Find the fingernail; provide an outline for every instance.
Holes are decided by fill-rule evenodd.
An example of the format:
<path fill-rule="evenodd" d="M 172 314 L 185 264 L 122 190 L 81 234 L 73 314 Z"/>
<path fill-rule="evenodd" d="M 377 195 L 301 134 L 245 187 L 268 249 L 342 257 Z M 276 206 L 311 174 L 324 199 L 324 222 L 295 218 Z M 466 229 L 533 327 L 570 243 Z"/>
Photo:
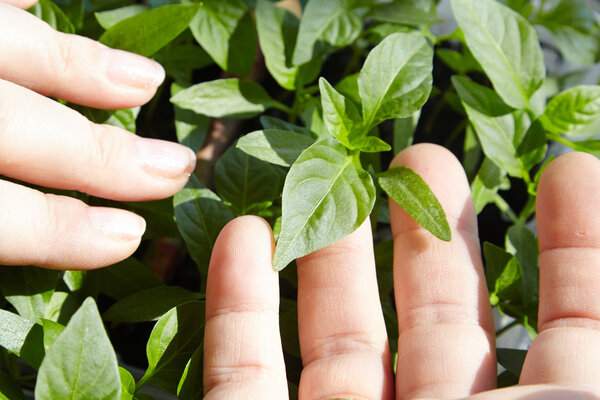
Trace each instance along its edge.
<path fill-rule="evenodd" d="M 107 76 L 116 84 L 130 86 L 142 89 L 155 89 L 162 83 L 165 77 L 165 72 L 162 66 L 158 63 L 154 61 L 136 54 L 103 46 L 101 50 L 102 57 L 105 59 Z"/>
<path fill-rule="evenodd" d="M 189 176 L 194 171 L 196 160 L 196 155 L 192 150 L 185 146 L 176 143 L 153 139 L 144 139 L 140 138 L 136 143 L 136 155 L 142 163 L 143 167 L 148 173 L 166 178 L 173 179 L 180 178 L 185 175 Z"/>
<path fill-rule="evenodd" d="M 146 228 L 146 224 L 144 219 L 137 215 L 120 209 L 97 207 L 89 207 L 88 212 L 89 218 L 93 226 L 104 234 L 116 240 L 133 240 L 141 238 Z"/>

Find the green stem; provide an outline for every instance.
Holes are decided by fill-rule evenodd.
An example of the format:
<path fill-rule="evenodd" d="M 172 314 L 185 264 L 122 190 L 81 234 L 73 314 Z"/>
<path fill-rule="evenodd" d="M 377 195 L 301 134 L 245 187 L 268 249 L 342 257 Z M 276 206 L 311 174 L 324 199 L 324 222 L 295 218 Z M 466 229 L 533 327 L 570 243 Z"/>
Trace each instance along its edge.
<path fill-rule="evenodd" d="M 494 203 L 500 210 L 503 213 L 515 224 L 519 222 L 521 222 L 520 221 L 516 214 L 511 208 L 510 205 L 499 195 L 497 193 L 494 199 Z"/>
<path fill-rule="evenodd" d="M 515 326 L 519 324 L 519 320 L 515 320 L 496 331 L 496 338 L 500 336 Z"/>

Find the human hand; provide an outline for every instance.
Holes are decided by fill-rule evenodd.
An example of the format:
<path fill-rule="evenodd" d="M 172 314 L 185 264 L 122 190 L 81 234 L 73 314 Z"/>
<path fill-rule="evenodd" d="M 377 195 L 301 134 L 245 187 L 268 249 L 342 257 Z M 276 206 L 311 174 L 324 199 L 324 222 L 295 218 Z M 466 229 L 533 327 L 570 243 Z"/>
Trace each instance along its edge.
<path fill-rule="evenodd" d="M 31 0 L 0 0 L 0 175 L 38 185 L 59 189 L 78 190 L 92 195 L 114 200 L 131 201 L 153 200 L 170 196 L 184 185 L 195 166 L 195 154 L 180 144 L 142 138 L 113 126 L 93 124 L 78 113 L 44 96 L 56 97 L 87 106 L 110 109 L 128 108 L 144 104 L 152 97 L 164 78 L 164 71 L 158 63 L 137 55 L 109 48 L 87 38 L 57 32 L 40 20 L 15 6 L 25 8 L 33 5 Z M 0 264 L 17 265 L 31 264 L 55 269 L 87 269 L 113 264 L 131 255 L 138 246 L 145 227 L 144 219 L 134 214 L 120 209 L 91 207 L 73 198 L 50 195 L 0 179 Z"/>
<path fill-rule="evenodd" d="M 540 182 L 537 207 L 541 272 L 540 289 L 539 334 L 529 349 L 518 386 L 495 391 L 496 373 L 494 326 L 482 265 L 476 217 L 467 180 L 459 162 L 446 150 L 433 145 L 416 145 L 400 153 L 393 162 L 411 167 L 427 181 L 446 211 L 453 235 L 451 243 L 442 242 L 423 229 L 394 202 L 390 206 L 394 244 L 394 280 L 399 329 L 397 372 L 394 380 L 385 327 L 378 296 L 371 232 L 368 221 L 351 236 L 297 261 L 299 335 L 303 366 L 299 390 L 299 399 L 478 399 L 587 399 L 600 397 L 600 297 L 597 292 L 600 285 L 600 161 L 589 155 L 573 153 L 561 157 L 549 164 Z M 241 217 L 225 226 L 215 245 L 208 278 L 204 348 L 204 382 L 206 399 L 287 399 L 286 375 L 278 326 L 278 276 L 270 267 L 275 244 L 268 223 L 256 217 Z"/>

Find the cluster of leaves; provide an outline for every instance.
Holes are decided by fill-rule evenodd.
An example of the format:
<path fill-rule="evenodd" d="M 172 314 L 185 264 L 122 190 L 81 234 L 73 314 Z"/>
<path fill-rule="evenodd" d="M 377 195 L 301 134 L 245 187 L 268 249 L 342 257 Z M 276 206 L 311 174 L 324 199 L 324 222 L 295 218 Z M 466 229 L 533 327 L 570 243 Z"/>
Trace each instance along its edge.
<path fill-rule="evenodd" d="M 579 85 L 577 79 L 599 58 L 600 26 L 584 0 L 450 0 L 458 28 L 449 34 L 436 35 L 435 27 L 440 21 L 435 0 L 299 0 L 298 9 L 268 0 L 206 0 L 199 2 L 152 0 L 139 4 L 131 0 L 42 0 L 30 10 L 59 30 L 86 35 L 108 45 L 155 58 L 166 68 L 168 78 L 153 101 L 142 109 L 103 111 L 77 107 L 87 118 L 151 136 L 167 137 L 155 127 L 171 123 L 178 141 L 198 151 L 207 144 L 215 120 L 237 120 L 240 138 L 217 161 L 211 183 L 192 177 L 187 186 L 170 200 L 137 204 L 113 203 L 76 194 L 92 204 L 114 205 L 136 211 L 148 221 L 145 245 L 136 257 L 98 271 L 60 273 L 31 267 L 0 268 L 0 367 L 0 399 L 25 399 L 24 389 L 34 388 L 36 399 L 149 399 L 144 390 L 149 384 L 184 399 L 201 398 L 204 279 L 215 239 L 223 226 L 237 215 L 260 214 L 272 224 L 278 242 L 273 266 L 282 273 L 281 328 L 292 394 L 297 387 L 300 368 L 295 305 L 295 270 L 285 267 L 295 259 L 345 237 L 370 217 L 377 237 L 390 237 L 386 194 L 404 207 L 420 224 L 442 240 L 451 240 L 451 232 L 442 208 L 423 180 L 408 167 L 381 168 L 390 157 L 417 139 L 434 140 L 424 128 L 439 123 L 440 109 L 450 109 L 455 127 L 442 120 L 441 142 L 460 147 L 478 214 L 488 205 L 496 206 L 498 218 L 510 221 L 503 243 L 482 245 L 491 304 L 536 334 L 538 291 L 538 248 L 535 233 L 526 226 L 534 214 L 537 183 L 548 158 L 549 141 L 598 155 L 600 143 L 595 137 L 600 128 L 600 87 Z M 107 336 L 123 325 L 132 326 L 156 320 L 147 339 L 145 372 L 134 378 L 129 367 L 120 367 L 114 352 L 125 358 L 129 349 L 116 347 Z M 199 271 L 198 284 L 188 290 L 158 276 L 146 264 L 156 265 L 157 244 L 166 236 L 183 244 L 190 257 L 178 265 L 178 271 Z M 392 297 L 392 241 L 382 239 L 375 247 L 380 293 L 392 349 L 397 341 L 397 326 Z M 536 29 L 549 40 L 543 46 L 581 67 L 569 76 L 553 76 L 544 63 L 544 53 Z M 518 377 L 523 354 L 507 348 L 497 354 L 507 371 L 500 382 L 508 385 Z M 525 195 L 518 210 L 504 198 L 517 188 Z"/>

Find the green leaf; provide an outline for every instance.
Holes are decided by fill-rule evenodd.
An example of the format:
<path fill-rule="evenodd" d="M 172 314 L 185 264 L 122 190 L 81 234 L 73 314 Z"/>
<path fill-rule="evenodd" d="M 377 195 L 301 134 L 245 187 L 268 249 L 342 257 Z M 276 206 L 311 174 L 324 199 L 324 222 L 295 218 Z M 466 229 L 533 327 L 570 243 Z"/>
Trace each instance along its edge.
<path fill-rule="evenodd" d="M 199 3 L 198 11 L 190 23 L 190 28 L 196 40 L 221 68 L 237 76 L 246 76 L 253 64 L 256 53 L 255 31 L 253 21 L 244 3 L 240 0 L 205 0 Z"/>
<path fill-rule="evenodd" d="M 87 107 L 73 107 L 91 121 L 100 124 L 109 124 L 129 131 L 136 134 L 136 119 L 140 111 L 140 107 L 136 107 L 129 109 L 116 110 L 112 111 L 106 110 L 100 110 Z"/>
<path fill-rule="evenodd" d="M 528 108 L 529 99 L 542 84 L 545 77 L 545 68 L 541 49 L 536 32 L 526 19 L 511 9 L 493 0 L 451 0 L 452 9 L 458 24 L 464 33 L 467 45 L 488 76 L 497 92 L 507 104 L 515 108 Z"/>
<path fill-rule="evenodd" d="M 579 139 L 589 139 L 597 135 L 600 129 L 600 86 L 576 86 L 560 93 L 553 98 L 548 104 L 540 120 L 546 130 L 552 133 L 559 134 L 564 134 L 569 137 Z"/>
<path fill-rule="evenodd" d="M 30 12 L 47 23 L 53 28 L 64 33 L 75 33 L 75 27 L 67 15 L 62 11 L 60 7 L 50 0 L 40 0 L 29 9 Z"/>
<path fill-rule="evenodd" d="M 201 400 L 204 398 L 203 389 L 203 347 L 201 344 L 192 355 L 185 368 L 178 385 L 177 392 L 177 396 L 179 400 Z"/>
<path fill-rule="evenodd" d="M 492 90 L 484 86 L 478 84 L 466 77 L 458 76 L 452 76 L 452 82 L 458 93 L 462 101 L 466 103 L 480 113 L 493 117 L 496 117 L 508 114 L 514 111 L 514 109 L 506 104 L 498 94 Z"/>
<path fill-rule="evenodd" d="M 224 117 L 233 118 L 251 118 L 262 113 L 269 108 L 278 105 L 257 82 L 249 81 L 242 81 L 235 78 L 204 82 L 182 90 L 171 98 L 171 102 L 184 109 L 188 109 L 200 114 L 220 118 Z"/>
<path fill-rule="evenodd" d="M 293 55 L 293 65 L 299 65 L 304 64 L 317 57 L 324 55 L 333 49 L 347 46 L 357 38 L 362 28 L 362 22 L 360 16 L 356 13 L 347 9 L 346 0 L 310 0 L 304 10 L 300 25 L 295 49 Z"/>
<path fill-rule="evenodd" d="M 123 7 L 106 11 L 96 12 L 94 15 L 100 26 L 106 30 L 110 29 L 114 25 L 123 20 L 134 16 L 150 9 L 147 6 L 139 4 L 134 4 L 127 6 Z"/>
<path fill-rule="evenodd" d="M 0 345 L 11 353 L 18 356 L 35 369 L 39 368 L 45 353 L 43 345 L 43 332 L 41 326 L 10 312 L 0 309 Z"/>
<path fill-rule="evenodd" d="M 314 140 L 304 134 L 296 133 L 284 130 L 270 129 L 252 132 L 239 139 L 237 147 L 247 154 L 260 160 L 285 167 L 291 166 L 302 152 L 313 144 Z"/>
<path fill-rule="evenodd" d="M 178 142 L 190 148 L 195 152 L 197 152 L 201 149 L 203 145 L 210 126 L 210 118 L 206 116 L 194 112 L 190 110 L 186 110 L 174 105 L 175 121 L 175 129 Z M 174 96 L 185 88 L 177 83 L 173 83 L 171 87 L 171 95 Z"/>
<path fill-rule="evenodd" d="M 108 46 L 136 53 L 147 57 L 152 55 L 169 43 L 185 30 L 198 9 L 197 5 L 186 5 L 177 4 L 167 5 L 146 11 L 119 22 L 106 31 L 100 38 L 100 42 Z"/>
<path fill-rule="evenodd" d="M 594 16 L 590 7 L 585 0 L 571 0 L 569 1 L 561 1 L 547 2 L 544 8 L 539 11 L 535 20 L 535 24 L 540 24 L 548 29 L 554 39 L 555 44 L 563 55 L 570 61 L 576 64 L 585 65 L 593 64 L 596 60 L 598 53 L 599 41 L 598 32 Z"/>
<path fill-rule="evenodd" d="M 518 261 L 514 256 L 503 249 L 486 241 L 483 246 L 483 251 L 486 262 L 486 280 L 490 296 L 490 301 L 493 306 L 498 304 L 499 300 L 514 300 L 518 298 L 519 294 L 519 289 L 522 279 L 522 271 L 521 266 Z"/>
<path fill-rule="evenodd" d="M 45 317 L 47 309 L 57 284 L 58 272 L 31 266 L 19 267 L 13 267 L 3 266 L 0 270 L 0 289 L 6 300 L 12 304 L 21 316 L 33 322 L 38 322 Z"/>
<path fill-rule="evenodd" d="M 98 270 L 99 278 L 99 291 L 113 299 L 118 300 L 145 289 L 147 289 L 164 285 L 161 279 L 156 275 L 146 266 L 133 257 L 131 257 L 123 261 L 108 267 Z"/>
<path fill-rule="evenodd" d="M 432 25 L 442 21 L 437 16 L 434 7 L 428 11 L 418 7 L 408 2 L 389 2 L 375 5 L 367 15 L 367 16 L 377 21 L 381 21 L 413 26 L 418 25 Z"/>
<path fill-rule="evenodd" d="M 121 395 L 119 400 L 133 400 L 135 392 L 135 381 L 133 377 L 130 372 L 123 368 L 119 366 L 119 373 L 121 385 Z"/>
<path fill-rule="evenodd" d="M 441 205 L 427 184 L 421 177 L 408 167 L 402 166 L 395 166 L 380 174 L 377 181 L 384 191 L 414 219 L 424 228 L 440 239 L 446 241 L 451 241 L 451 231 L 444 211 Z"/>
<path fill-rule="evenodd" d="M 398 154 L 402 150 L 412 145 L 415 132 L 422 112 L 418 111 L 411 116 L 394 119 L 393 149 L 394 155 Z"/>
<path fill-rule="evenodd" d="M 291 261 L 340 240 L 358 228 L 370 214 L 375 201 L 375 189 L 370 175 L 362 169 L 355 154 L 349 154 L 343 145 L 334 139 L 320 140 L 304 151 L 292 166 L 287 176 L 283 192 L 282 218 L 282 227 L 274 258 L 274 268 L 281 271 Z"/>
<path fill-rule="evenodd" d="M 478 215 L 486 205 L 495 201 L 497 194 L 499 190 L 507 190 L 510 186 L 510 182 L 506 176 L 506 171 L 497 166 L 492 160 L 486 157 L 482 163 L 478 172 L 471 184 L 471 190 L 476 211 Z"/>
<path fill-rule="evenodd" d="M 283 120 L 279 118 L 264 115 L 260 117 L 260 121 L 264 129 L 273 130 L 279 130 L 288 131 L 301 134 L 308 136 L 311 136 L 311 132 L 308 128 L 296 125 Z"/>
<path fill-rule="evenodd" d="M 205 188 L 193 175 L 185 187 L 174 196 L 175 216 L 178 228 L 185 241 L 188 250 L 191 256 L 202 271 L 207 271 L 210 258 L 215 241 L 222 228 L 234 217 L 228 207 L 224 205 L 220 198 L 209 189 Z"/>
<path fill-rule="evenodd" d="M 188 361 L 201 344 L 203 339 L 204 317 L 204 303 L 195 301 L 183 304 L 172 309 L 157 322 L 148 340 L 146 349 L 149 366 L 143 378 L 138 382 L 137 389 L 144 384 L 154 384 L 169 393 L 176 393 L 178 381 L 182 375 Z"/>
<path fill-rule="evenodd" d="M 320 70 L 322 62 L 321 57 L 315 57 L 306 63 L 299 66 L 291 65 L 290 58 L 296 42 L 299 24 L 298 18 L 290 12 L 268 0 L 258 0 L 255 11 L 257 32 L 261 50 L 264 55 L 266 67 L 279 85 L 288 90 L 293 90 L 313 80 Z"/>
<path fill-rule="evenodd" d="M 512 176 L 519 177 L 528 177 L 530 169 L 542 159 L 546 151 L 546 142 L 544 136 L 540 137 L 540 130 L 528 131 L 532 124 L 526 112 L 520 111 L 495 117 L 489 115 L 500 114 L 506 110 L 498 103 L 500 99 L 493 92 L 465 79 L 453 79 L 453 83 L 459 94 L 464 108 L 476 132 L 484 154 Z"/>
<path fill-rule="evenodd" d="M 527 352 L 527 350 L 516 349 L 502 348 L 497 348 L 496 352 L 498 363 L 501 365 L 517 377 L 520 376 Z"/>
<path fill-rule="evenodd" d="M 324 121 L 330 133 L 349 149 L 370 152 L 376 152 L 389 151 L 392 147 L 377 137 L 373 136 L 367 136 L 367 132 L 363 126 L 362 119 L 358 110 L 351 100 L 339 93 L 323 78 L 321 78 L 319 84 L 321 95 Z"/>
<path fill-rule="evenodd" d="M 523 224 L 516 224 L 507 229 L 506 244 L 506 250 L 515 256 L 521 265 L 523 272 L 523 277 L 521 285 L 519 289 L 522 301 L 526 305 L 531 305 L 535 306 L 538 302 L 539 294 L 539 263 L 538 265 L 539 253 L 538 242 L 534 233 Z"/>
<path fill-rule="evenodd" d="M 17 382 L 9 375 L 1 371 L 0 372 L 0 400 L 26 400 L 25 396 L 18 382 Z"/>
<path fill-rule="evenodd" d="M 365 125 L 371 127 L 386 119 L 408 117 L 420 109 L 427 99 L 430 93 L 432 85 L 432 64 L 433 50 L 420 33 L 397 33 L 389 36 L 370 52 L 360 73 L 358 80 L 359 91 L 362 101 L 363 118 Z"/>
<path fill-rule="evenodd" d="M 103 319 L 107 321 L 124 322 L 138 322 L 149 321 L 158 319 L 162 316 L 169 310 L 174 307 L 189 301 L 196 300 L 202 296 L 198 293 L 192 292 L 177 286 L 161 286 L 143 290 L 133 294 L 118 301 L 103 314 Z"/>
<path fill-rule="evenodd" d="M 190 41 L 185 40 L 180 43 L 173 41 L 154 55 L 155 60 L 161 64 L 166 71 L 167 76 L 172 77 L 175 81 L 184 84 L 191 84 L 194 71 L 213 64 L 213 60 L 201 47 Z M 180 37 L 186 37 L 185 32 Z"/>
<path fill-rule="evenodd" d="M 65 399 L 98 400 L 119 400 L 121 389 L 116 356 L 105 330 L 93 299 L 88 298 L 73 316 L 64 330 L 49 349 L 40 368 L 35 389 L 35 398 L 40 400 Z"/>
<path fill-rule="evenodd" d="M 43 337 L 43 346 L 46 353 L 52 345 L 59 336 L 64 330 L 65 326 L 57 322 L 46 319 L 42 319 Z"/>
<path fill-rule="evenodd" d="M 243 215 L 249 213 L 255 204 L 273 201 L 280 194 L 281 182 L 281 175 L 275 166 L 250 156 L 241 150 L 231 146 L 218 161 L 215 168 L 215 187 L 218 194 L 229 204 L 235 215 Z"/>

